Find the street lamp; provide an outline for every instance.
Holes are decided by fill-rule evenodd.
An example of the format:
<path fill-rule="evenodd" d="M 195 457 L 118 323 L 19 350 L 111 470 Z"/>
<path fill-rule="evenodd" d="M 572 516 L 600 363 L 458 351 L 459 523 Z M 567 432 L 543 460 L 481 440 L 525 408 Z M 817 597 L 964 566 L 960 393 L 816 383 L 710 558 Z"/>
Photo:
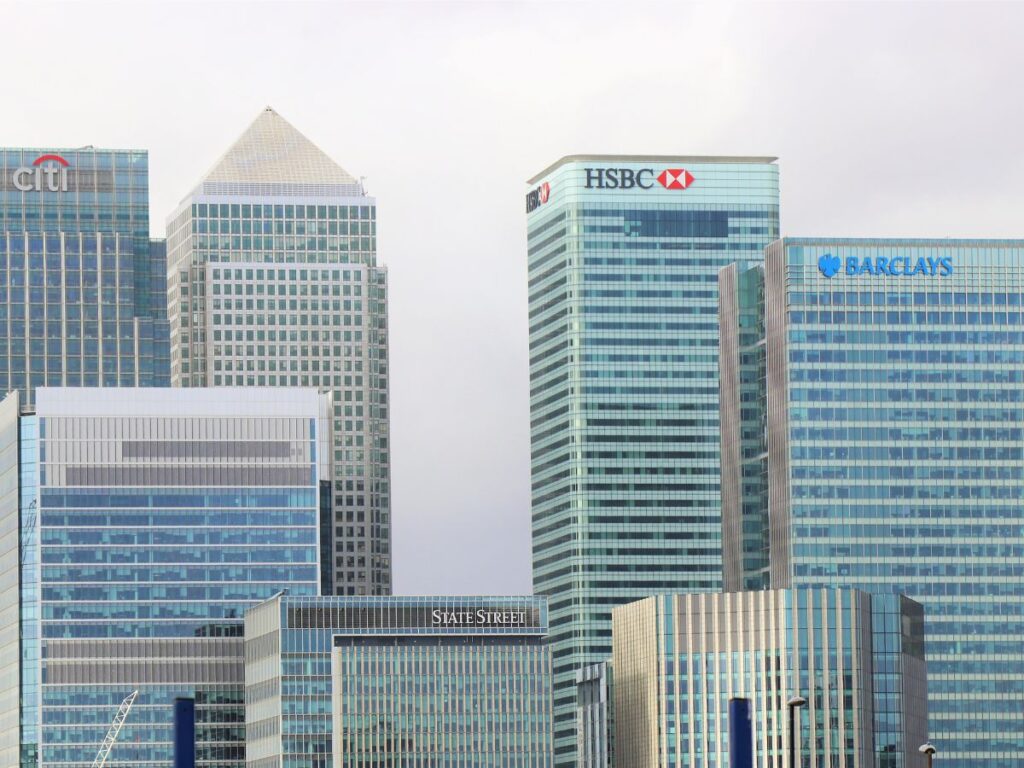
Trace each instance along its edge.
<path fill-rule="evenodd" d="M 789 762 L 790 768 L 796 768 L 795 733 L 795 712 L 797 708 L 805 706 L 807 702 L 806 698 L 799 696 L 793 696 L 787 701 L 787 705 L 789 716 Z"/>
<path fill-rule="evenodd" d="M 937 751 L 935 747 L 929 742 L 927 742 L 920 746 L 919 751 L 927 756 L 927 764 L 928 768 L 932 768 L 933 758 Z"/>

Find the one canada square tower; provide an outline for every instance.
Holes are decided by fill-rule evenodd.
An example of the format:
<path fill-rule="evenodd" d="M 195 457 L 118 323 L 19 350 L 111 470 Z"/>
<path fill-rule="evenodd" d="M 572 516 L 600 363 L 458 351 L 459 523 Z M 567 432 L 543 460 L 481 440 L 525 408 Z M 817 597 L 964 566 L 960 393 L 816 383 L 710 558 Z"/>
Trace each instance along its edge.
<path fill-rule="evenodd" d="M 376 258 L 376 203 L 359 180 L 346 171 L 270 107 L 261 113 L 168 218 L 167 249 L 172 384 L 176 386 L 243 386 L 316 387 L 332 394 L 333 422 L 332 485 L 321 490 L 332 497 L 322 508 L 334 510 L 321 524 L 322 590 L 342 594 L 389 594 L 391 590 L 387 289 L 387 274 Z"/>

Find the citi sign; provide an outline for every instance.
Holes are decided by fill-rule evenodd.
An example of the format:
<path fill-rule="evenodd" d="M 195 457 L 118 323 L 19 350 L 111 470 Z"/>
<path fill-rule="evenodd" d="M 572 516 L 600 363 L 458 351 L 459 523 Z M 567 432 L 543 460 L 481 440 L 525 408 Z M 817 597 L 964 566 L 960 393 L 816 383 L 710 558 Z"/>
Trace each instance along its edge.
<path fill-rule="evenodd" d="M 68 161 L 59 155 L 53 154 L 43 154 L 33 162 L 31 167 L 19 167 L 13 173 L 12 179 L 14 187 L 18 190 L 23 192 L 36 191 L 50 191 L 55 192 L 68 190 Z"/>
<path fill-rule="evenodd" d="M 659 170 L 649 168 L 637 169 L 623 168 L 585 168 L 586 178 L 585 189 L 651 189 L 656 183 L 668 190 L 685 190 L 693 183 L 694 178 L 688 170 L 679 168 Z"/>
<path fill-rule="evenodd" d="M 896 277 L 920 275 L 944 277 L 953 274 L 952 257 L 922 257 L 915 259 L 908 257 L 892 257 L 878 256 L 874 258 L 868 256 L 862 257 L 850 256 L 843 260 L 831 254 L 825 254 L 818 258 L 818 270 L 827 278 L 831 278 L 842 271 L 851 276 L 866 274 L 875 276 L 884 275 Z"/>

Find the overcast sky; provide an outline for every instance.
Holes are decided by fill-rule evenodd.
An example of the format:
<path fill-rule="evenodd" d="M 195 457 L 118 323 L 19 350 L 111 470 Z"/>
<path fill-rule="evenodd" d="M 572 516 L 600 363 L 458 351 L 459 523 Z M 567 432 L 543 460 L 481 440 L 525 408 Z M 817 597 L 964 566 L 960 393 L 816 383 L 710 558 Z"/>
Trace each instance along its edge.
<path fill-rule="evenodd" d="M 577 153 L 777 155 L 780 159 L 784 235 L 1024 237 L 1023 5 L 837 3 L 725 5 L 644 4 L 634 1 L 608 3 L 309 4 L 271 3 L 0 4 L 4 74 L 0 82 L 0 145 L 138 147 L 150 150 L 152 234 L 163 237 L 165 217 L 263 108 L 270 104 L 353 175 L 362 176 L 378 201 L 379 259 L 389 267 L 390 299 L 395 592 L 403 593 L 518 593 L 530 591 L 528 390 L 524 181 L 563 155 Z"/>

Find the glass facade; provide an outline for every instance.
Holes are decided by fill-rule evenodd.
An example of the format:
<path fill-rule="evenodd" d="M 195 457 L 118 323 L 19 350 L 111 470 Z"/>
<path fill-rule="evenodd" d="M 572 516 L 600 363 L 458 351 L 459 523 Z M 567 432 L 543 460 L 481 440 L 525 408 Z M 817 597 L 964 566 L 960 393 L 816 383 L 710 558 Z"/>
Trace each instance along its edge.
<path fill-rule="evenodd" d="M 276 597 L 249 611 L 245 620 L 247 768 L 334 768 L 338 767 L 475 766 L 548 768 L 552 765 L 550 652 L 547 646 L 547 606 L 541 597 L 401 597 L 391 598 L 299 597 L 288 594 Z"/>
<path fill-rule="evenodd" d="M 0 634 L 0 764 L 33 768 L 38 765 L 40 721 L 41 665 L 39 617 L 40 609 L 38 511 L 38 420 L 33 416 L 20 416 L 20 392 L 14 391 L 0 402 L 0 531 L 0 572 L 3 586 L 0 590 L 0 613 L 4 617 Z"/>
<path fill-rule="evenodd" d="M 875 596 L 849 588 L 803 588 L 799 589 L 657 596 L 613 610 L 613 644 L 616 765 L 620 768 L 729 768 L 729 700 L 736 697 L 750 700 L 755 764 L 761 766 L 817 765 L 838 768 L 866 768 L 915 765 L 918 745 L 926 740 L 926 698 L 922 608 L 911 600 L 891 595 Z M 792 735 L 796 755 L 791 758 L 788 701 L 795 695 L 807 700 Z"/>
<path fill-rule="evenodd" d="M 1024 742 L 1020 716 L 1024 703 L 1024 647 L 1019 643 L 1024 613 L 1024 562 L 1021 555 L 1024 410 L 1021 406 L 1024 351 L 1024 241 L 974 240 L 846 240 L 786 238 L 768 248 L 764 266 L 749 273 L 750 290 L 735 292 L 737 317 L 746 316 L 747 337 L 731 332 L 723 315 L 723 381 L 729 357 L 745 403 L 735 419 L 723 419 L 723 462 L 731 462 L 735 485 L 729 499 L 723 485 L 723 516 L 747 535 L 744 552 L 725 553 L 726 583 L 748 587 L 838 583 L 881 594 L 903 593 L 925 605 L 930 737 L 944 766 L 1006 768 L 1019 765 Z M 737 287 L 743 280 L 735 268 L 723 272 L 723 302 L 728 279 Z M 764 359 L 755 352 L 759 322 L 763 327 Z"/>
<path fill-rule="evenodd" d="M 21 533 L 19 476 L 21 454 L 19 436 L 19 394 L 14 392 L 0 402 L 0 765 L 18 766 L 21 741 L 21 668 L 22 662 L 20 618 L 22 596 L 20 587 L 21 581 L 20 537 Z M 29 732 L 25 737 L 26 742 L 33 745 L 37 743 L 37 737 Z"/>
<path fill-rule="evenodd" d="M 564 158 L 534 178 L 527 200 L 531 411 L 533 591 L 550 599 L 555 685 L 555 746 L 558 765 L 574 765 L 576 758 L 576 672 L 611 655 L 611 607 L 661 592 L 717 589 L 721 583 L 719 475 L 717 271 L 736 260 L 759 259 L 764 247 L 778 236 L 778 170 L 773 158 L 667 158 L 597 156 Z"/>
<path fill-rule="evenodd" d="M 162 243 L 149 241 L 148 158 L 146 151 L 83 149 L 65 150 L 13 149 L 0 149 L 0 392 L 19 390 L 25 410 L 32 407 L 37 386 L 168 386 L 170 382 L 169 333 L 166 317 L 166 281 Z"/>
<path fill-rule="evenodd" d="M 343 594 L 388 594 L 391 589 L 390 463 L 388 382 L 387 271 L 376 260 L 376 201 L 365 194 L 361 182 L 345 172 L 275 112 L 266 109 L 167 221 L 168 290 L 173 384 L 185 387 L 250 386 L 311 386 L 334 394 L 333 499 L 335 522 L 324 589 Z"/>
<path fill-rule="evenodd" d="M 22 766 L 90 766 L 122 699 L 135 688 L 141 691 L 106 765 L 157 768 L 171 766 L 174 698 L 193 697 L 196 707 L 197 765 L 222 768 L 244 766 L 243 612 L 285 587 L 297 594 L 317 594 L 319 582 L 320 478 L 323 429 L 331 406 L 313 390 L 121 390 L 40 388 L 35 415 L 4 421 L 20 430 L 21 547 L 5 550 L 3 567 L 20 563 L 20 615 L 14 613 L 14 626 L 20 626 Z M 12 639 L 6 638 L 3 653 L 9 653 Z M 0 722 L 12 714 L 5 707 Z"/>

